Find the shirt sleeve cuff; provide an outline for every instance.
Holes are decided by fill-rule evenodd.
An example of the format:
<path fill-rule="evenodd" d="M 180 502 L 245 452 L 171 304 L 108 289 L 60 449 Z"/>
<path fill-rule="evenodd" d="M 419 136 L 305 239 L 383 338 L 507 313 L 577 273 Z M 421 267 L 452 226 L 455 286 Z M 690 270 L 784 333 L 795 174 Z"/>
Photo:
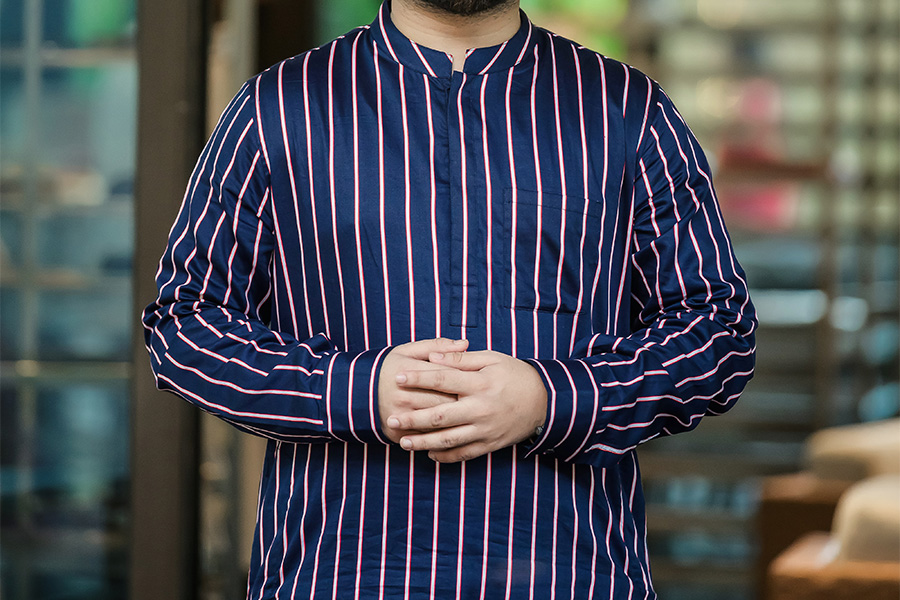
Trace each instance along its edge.
<path fill-rule="evenodd" d="M 585 364 L 576 360 L 547 360 L 529 359 L 525 361 L 535 368 L 542 380 L 547 394 L 547 414 L 543 432 L 532 443 L 525 446 L 528 451 L 527 457 L 533 454 L 548 454 L 565 461 L 572 461 L 585 447 L 596 424 L 598 408 L 596 385 Z M 579 390 L 593 390 L 594 393 L 579 393 Z"/>
<path fill-rule="evenodd" d="M 337 439 L 348 442 L 375 443 L 388 443 L 381 429 L 377 390 L 378 378 L 383 361 L 390 348 L 384 348 L 355 354 L 340 352 L 336 354 L 329 364 L 326 374 L 326 388 L 324 398 L 327 419 L 326 423 L 329 433 Z"/>

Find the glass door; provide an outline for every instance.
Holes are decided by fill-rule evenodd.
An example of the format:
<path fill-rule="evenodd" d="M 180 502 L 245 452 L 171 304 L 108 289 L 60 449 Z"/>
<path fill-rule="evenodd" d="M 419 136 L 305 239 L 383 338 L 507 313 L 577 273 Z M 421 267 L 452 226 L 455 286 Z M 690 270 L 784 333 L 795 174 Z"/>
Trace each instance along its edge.
<path fill-rule="evenodd" d="M 126 596 L 130 413 L 129 407 L 130 349 L 133 326 L 131 291 L 137 78 L 135 48 L 135 9 L 133 0 L 3 0 L 0 4 L 0 403 L 0 509 L 0 571 L 3 597 L 12 600 L 39 598 L 91 599 L 122 598 Z"/>

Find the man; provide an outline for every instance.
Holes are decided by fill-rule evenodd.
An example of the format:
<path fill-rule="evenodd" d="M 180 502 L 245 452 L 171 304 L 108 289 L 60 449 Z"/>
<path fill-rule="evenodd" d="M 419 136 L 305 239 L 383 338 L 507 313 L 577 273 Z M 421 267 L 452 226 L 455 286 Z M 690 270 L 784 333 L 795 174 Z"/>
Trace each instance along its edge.
<path fill-rule="evenodd" d="M 511 0 L 394 0 L 383 5 L 373 24 L 279 64 L 248 82 L 226 109 L 195 169 L 158 273 L 159 299 L 144 312 L 146 336 L 158 384 L 248 432 L 269 438 L 248 589 L 251 598 L 654 598 L 646 549 L 644 510 L 635 447 L 650 438 L 692 429 L 703 415 L 724 412 L 734 403 L 752 372 L 755 322 L 743 275 L 732 254 L 703 153 L 669 100 L 645 75 L 533 26 Z"/>

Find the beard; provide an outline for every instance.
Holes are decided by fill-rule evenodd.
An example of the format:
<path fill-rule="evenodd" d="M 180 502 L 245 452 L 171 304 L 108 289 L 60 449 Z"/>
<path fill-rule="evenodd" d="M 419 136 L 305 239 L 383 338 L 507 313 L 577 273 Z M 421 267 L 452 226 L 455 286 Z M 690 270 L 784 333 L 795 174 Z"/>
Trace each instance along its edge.
<path fill-rule="evenodd" d="M 454 15 L 467 17 L 491 12 L 515 4 L 517 0 L 415 0 L 416 4 L 422 7 L 433 10 Z"/>

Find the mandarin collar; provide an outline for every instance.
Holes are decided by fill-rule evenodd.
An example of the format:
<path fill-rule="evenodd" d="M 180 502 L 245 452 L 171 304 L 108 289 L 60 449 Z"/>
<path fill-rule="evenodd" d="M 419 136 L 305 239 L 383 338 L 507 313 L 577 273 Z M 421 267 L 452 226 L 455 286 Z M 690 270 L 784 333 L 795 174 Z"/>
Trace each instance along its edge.
<path fill-rule="evenodd" d="M 384 0 L 375 19 L 369 28 L 380 53 L 408 67 L 435 77 L 443 77 L 448 78 L 452 76 L 452 60 L 449 54 L 420 45 L 405 36 L 392 21 L 390 15 L 390 0 Z M 514 36 L 505 42 L 496 46 L 468 49 L 462 72 L 469 74 L 481 74 L 509 69 L 518 64 L 529 54 L 528 50 L 535 42 L 532 23 L 520 9 L 520 27 Z"/>

